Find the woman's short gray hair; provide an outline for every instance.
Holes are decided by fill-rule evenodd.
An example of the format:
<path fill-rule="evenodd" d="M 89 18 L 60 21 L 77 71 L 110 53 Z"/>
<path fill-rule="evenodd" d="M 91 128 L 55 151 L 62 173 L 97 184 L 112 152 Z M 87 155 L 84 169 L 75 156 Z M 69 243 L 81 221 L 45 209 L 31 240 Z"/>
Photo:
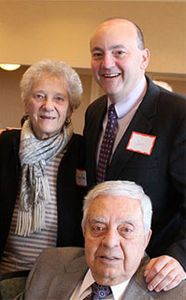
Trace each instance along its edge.
<path fill-rule="evenodd" d="M 105 196 L 103 195 L 112 196 L 126 196 L 139 202 L 141 209 L 143 217 L 144 229 L 146 233 L 148 232 L 151 227 L 152 213 L 152 206 L 150 198 L 145 194 L 143 188 L 135 183 L 136 182 L 128 181 L 123 181 L 118 180 L 114 181 L 106 181 L 97 185 L 91 190 L 87 194 L 84 199 L 83 210 L 83 212 L 82 227 L 84 231 L 87 217 L 87 213 L 89 208 L 91 204 L 94 200 L 96 198 L 99 196 Z"/>
<path fill-rule="evenodd" d="M 68 92 L 70 104 L 72 110 L 76 109 L 80 105 L 81 97 L 83 90 L 81 81 L 79 76 L 75 70 L 70 66 L 64 62 L 62 61 L 58 61 L 47 59 L 46 59 L 35 63 L 29 67 L 23 75 L 23 76 L 20 83 L 21 93 L 21 97 L 24 102 L 26 102 L 31 92 L 32 87 L 35 81 L 39 80 L 42 75 L 44 74 L 48 74 L 56 77 L 59 78 L 65 79 L 67 83 Z"/>

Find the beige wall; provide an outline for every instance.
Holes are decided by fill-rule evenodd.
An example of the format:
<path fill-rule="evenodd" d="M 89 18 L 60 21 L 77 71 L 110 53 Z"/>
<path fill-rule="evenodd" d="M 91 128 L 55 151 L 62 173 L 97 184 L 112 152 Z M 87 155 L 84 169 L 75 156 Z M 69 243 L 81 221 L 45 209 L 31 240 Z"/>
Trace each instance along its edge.
<path fill-rule="evenodd" d="M 23 73 L 26 69 L 27 68 L 23 67 L 13 72 L 8 72 L 1 69 L 0 70 L 0 128 L 3 127 L 10 126 L 14 126 L 16 127 L 20 125 L 20 120 L 22 115 L 24 111 L 23 104 L 22 104 L 20 99 L 19 84 L 21 77 Z"/>
<path fill-rule="evenodd" d="M 30 64 L 40 59 L 48 57 L 58 59 L 62 59 L 69 63 L 74 67 L 89 68 L 89 38 L 96 25 L 105 18 L 116 16 L 125 17 L 134 21 L 140 25 L 144 31 L 147 45 L 151 50 L 152 56 L 149 71 L 171 73 L 180 73 L 185 74 L 186 70 L 186 1 L 90 1 L 73 1 L 21 0 L 0 0 L 0 61 L 5 62 L 10 61 L 25 64 Z"/>

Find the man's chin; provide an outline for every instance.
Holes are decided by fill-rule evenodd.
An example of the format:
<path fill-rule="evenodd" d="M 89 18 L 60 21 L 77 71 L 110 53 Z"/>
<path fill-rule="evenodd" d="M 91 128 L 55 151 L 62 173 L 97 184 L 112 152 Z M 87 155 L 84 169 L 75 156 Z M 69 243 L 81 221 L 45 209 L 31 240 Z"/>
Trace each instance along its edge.
<path fill-rule="evenodd" d="M 119 284 L 124 281 L 123 277 L 119 276 L 119 275 L 116 270 L 104 270 L 104 272 L 99 272 L 95 274 L 93 274 L 93 276 L 95 280 L 98 284 L 104 285 L 108 285 L 110 286 Z"/>
<path fill-rule="evenodd" d="M 114 279 L 117 275 L 118 277 L 118 268 L 116 268 L 105 266 L 104 267 L 102 266 L 99 268 L 98 268 L 95 274 L 100 278 L 102 278 L 104 280 L 112 280 L 112 278 Z"/>

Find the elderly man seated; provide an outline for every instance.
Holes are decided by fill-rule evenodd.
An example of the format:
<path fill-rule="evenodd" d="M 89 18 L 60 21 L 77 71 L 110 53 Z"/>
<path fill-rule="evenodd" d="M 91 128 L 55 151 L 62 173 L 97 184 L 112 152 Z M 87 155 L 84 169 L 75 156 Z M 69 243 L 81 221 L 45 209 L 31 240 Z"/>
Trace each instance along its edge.
<path fill-rule="evenodd" d="M 82 225 L 85 241 L 85 249 L 71 247 L 61 248 L 53 248 L 46 250 L 41 254 L 29 276 L 26 286 L 24 297 L 18 299 L 33 300 L 58 300 L 110 299 L 119 300 L 123 299 L 130 300 L 165 299 L 172 300 L 178 298 L 182 300 L 186 299 L 186 283 L 183 281 L 178 287 L 166 292 L 162 291 L 158 293 L 154 291 L 149 291 L 144 277 L 144 269 L 149 259 L 145 254 L 145 249 L 149 241 L 151 234 L 151 226 L 152 208 L 150 199 L 144 192 L 142 188 L 133 182 L 125 181 L 110 181 L 99 184 L 91 190 L 85 198 L 83 210 L 83 216 Z"/>

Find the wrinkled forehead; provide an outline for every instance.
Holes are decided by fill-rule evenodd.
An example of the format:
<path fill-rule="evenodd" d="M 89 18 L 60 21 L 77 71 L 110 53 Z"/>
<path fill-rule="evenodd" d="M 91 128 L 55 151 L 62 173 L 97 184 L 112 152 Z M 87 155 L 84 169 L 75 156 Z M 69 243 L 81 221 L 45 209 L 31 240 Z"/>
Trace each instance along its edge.
<path fill-rule="evenodd" d="M 136 28 L 134 24 L 126 20 L 111 20 L 113 21 L 108 21 L 103 23 L 99 26 L 98 26 L 96 30 L 92 36 L 90 42 L 90 47 L 91 51 L 94 47 L 100 47 L 100 48 L 105 46 L 110 47 L 113 45 L 119 44 L 124 45 L 128 43 L 133 43 L 137 45 L 138 40 L 137 32 Z"/>
<path fill-rule="evenodd" d="M 126 219 L 135 220 L 135 222 L 138 221 L 141 223 L 143 218 L 142 217 L 142 213 L 139 201 L 126 196 L 110 196 L 102 195 L 104 196 L 99 196 L 94 199 L 90 205 L 88 210 L 88 214 L 89 218 L 95 218 L 99 217 L 104 219 L 109 223 L 112 219 L 112 222 L 117 222 L 120 220 L 124 221 Z"/>

